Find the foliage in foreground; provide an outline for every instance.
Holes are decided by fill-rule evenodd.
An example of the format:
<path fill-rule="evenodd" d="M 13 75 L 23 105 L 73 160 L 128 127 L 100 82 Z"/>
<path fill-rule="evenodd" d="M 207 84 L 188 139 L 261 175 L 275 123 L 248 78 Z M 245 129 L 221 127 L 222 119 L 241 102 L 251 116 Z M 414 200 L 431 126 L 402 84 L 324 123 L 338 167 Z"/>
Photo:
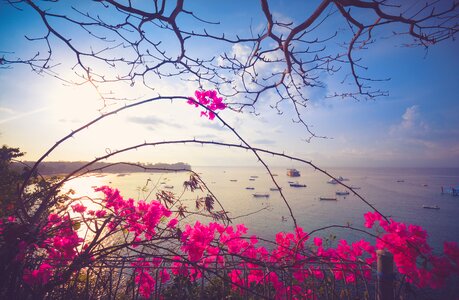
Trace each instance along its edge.
<path fill-rule="evenodd" d="M 233 293 L 245 293 L 248 287 L 265 286 L 273 290 L 274 298 L 283 299 L 290 295 L 294 297 L 317 298 L 317 292 L 306 286 L 312 280 L 322 280 L 331 274 L 336 282 L 351 284 L 364 280 L 371 281 L 376 258 L 376 249 L 384 249 L 393 254 L 398 273 L 404 276 L 406 281 L 420 287 L 440 288 L 450 276 L 459 273 L 459 246 L 449 241 L 444 244 L 444 256 L 435 256 L 427 242 L 427 234 L 420 226 L 402 224 L 391 219 L 386 221 L 377 211 L 365 213 L 365 227 L 372 228 L 377 224 L 381 233 L 374 245 L 365 240 L 349 243 L 341 239 L 335 247 L 325 247 L 321 237 L 312 238 L 299 227 L 292 232 L 279 232 L 270 246 L 261 246 L 257 237 L 247 235 L 248 229 L 242 223 L 234 226 L 216 222 L 203 224 L 198 221 L 194 224 L 182 226 L 172 211 L 159 201 L 146 202 L 123 198 L 118 190 L 105 186 L 96 190 L 104 194 L 100 201 L 79 200 L 68 209 L 49 213 L 47 219 L 35 225 L 37 233 L 33 239 L 23 240 L 14 245 L 6 243 L 5 237 L 10 236 L 21 222 L 12 215 L 1 221 L 1 250 L 8 248 L 16 253 L 13 259 L 2 266 L 10 283 L 16 275 L 16 288 L 23 287 L 33 295 L 42 297 L 69 281 L 78 273 L 91 266 L 107 264 L 111 261 L 129 258 L 132 274 L 140 296 L 148 298 L 154 293 L 157 283 L 166 284 L 183 277 L 199 284 L 201 278 L 213 270 L 226 269 L 226 279 Z M 289 269 L 293 278 L 288 282 L 280 277 L 281 270 Z M 2 296 L 11 287 L 3 284 Z M 88 209 L 89 204 L 94 207 L 95 203 L 98 209 Z"/>

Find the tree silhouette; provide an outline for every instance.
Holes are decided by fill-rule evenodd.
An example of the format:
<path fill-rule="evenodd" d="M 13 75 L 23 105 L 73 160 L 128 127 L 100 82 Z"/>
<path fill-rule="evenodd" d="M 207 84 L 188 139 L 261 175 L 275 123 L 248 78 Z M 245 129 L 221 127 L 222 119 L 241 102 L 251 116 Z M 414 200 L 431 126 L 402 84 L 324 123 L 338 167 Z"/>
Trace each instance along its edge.
<path fill-rule="evenodd" d="M 226 98 L 232 109 L 255 111 L 257 102 L 265 94 L 270 106 L 282 113 L 281 103 L 288 103 L 295 113 L 294 120 L 303 124 L 311 136 L 315 136 L 302 117 L 302 111 L 307 105 L 311 91 L 325 88 L 327 76 L 336 75 L 342 80 L 343 88 L 338 91 L 329 91 L 327 97 L 350 97 L 364 100 L 387 95 L 387 91 L 378 88 L 377 79 L 367 74 L 363 51 L 373 47 L 378 38 L 401 37 L 399 44 L 426 47 L 454 37 L 458 30 L 458 1 L 399 1 L 323 0 L 305 5 L 298 1 L 287 4 L 298 11 L 304 11 L 303 17 L 295 22 L 276 15 L 271 8 L 273 4 L 266 0 L 260 0 L 258 6 L 250 6 L 254 15 L 259 17 L 261 26 L 248 25 L 243 35 L 227 31 L 227 27 L 220 25 L 219 19 L 224 13 L 207 16 L 204 5 L 196 8 L 192 2 L 157 0 L 145 2 L 107 0 L 70 6 L 59 1 L 15 1 L 6 1 L 18 9 L 18 14 L 26 12 L 40 22 L 44 35 L 25 38 L 36 44 L 37 52 L 31 57 L 17 57 L 13 54 L 5 54 L 0 60 L 0 66 L 5 67 L 20 63 L 29 65 L 33 71 L 48 74 L 76 84 L 91 84 L 98 90 L 101 98 L 107 100 L 123 97 L 109 93 L 102 86 L 124 81 L 133 87 L 137 82 L 154 89 L 159 79 L 172 78 L 195 82 L 196 86 L 215 89 Z M 72 62 L 76 78 L 62 75 L 58 70 L 61 59 L 56 51 L 63 47 L 69 55 L 65 59 Z M 234 1 L 235 9 L 243 10 L 245 2 Z M 200 47 L 228 50 L 221 51 L 199 51 Z"/>

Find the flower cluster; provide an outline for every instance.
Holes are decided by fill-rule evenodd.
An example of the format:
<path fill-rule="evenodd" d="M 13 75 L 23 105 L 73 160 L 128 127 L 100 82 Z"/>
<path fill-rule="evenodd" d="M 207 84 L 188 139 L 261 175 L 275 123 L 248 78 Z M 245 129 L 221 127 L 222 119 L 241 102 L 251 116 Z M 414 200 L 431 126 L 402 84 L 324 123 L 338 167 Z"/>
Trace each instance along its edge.
<path fill-rule="evenodd" d="M 17 260 L 25 262 L 25 257 L 40 257 L 39 262 L 23 270 L 23 280 L 31 286 L 43 285 L 60 275 L 63 269 L 69 266 L 84 253 L 90 257 L 88 242 L 79 237 L 76 224 L 83 221 L 88 224 L 107 224 L 107 234 L 123 233 L 126 245 L 135 248 L 140 244 L 167 239 L 167 245 L 175 245 L 177 250 L 170 264 L 164 263 L 159 252 L 152 258 L 142 254 L 132 265 L 134 269 L 134 280 L 142 297 L 149 298 L 159 281 L 163 283 L 169 281 L 171 276 L 185 276 L 193 281 L 203 277 L 203 271 L 209 268 L 228 268 L 227 274 L 235 292 L 244 288 L 265 285 L 274 290 L 276 300 L 288 297 L 310 299 L 316 297 L 305 283 L 309 280 L 324 280 L 327 271 L 318 266 L 327 264 L 328 273 L 337 280 L 347 283 L 357 283 L 361 278 L 371 279 L 378 249 L 384 249 L 392 254 L 398 272 L 406 276 L 407 281 L 422 287 L 440 288 L 451 274 L 459 274 L 459 248 L 457 243 L 445 242 L 443 256 L 435 256 L 427 242 L 427 234 L 421 227 L 388 220 L 376 212 L 369 212 L 364 215 L 366 227 L 371 228 L 378 224 L 382 232 L 374 245 L 365 240 L 349 243 L 344 240 L 338 241 L 336 247 L 325 247 L 321 237 L 312 238 L 298 226 L 293 232 L 277 232 L 274 243 L 269 248 L 259 245 L 257 236 L 247 236 L 248 228 L 242 224 L 231 226 L 213 222 L 206 225 L 198 221 L 194 225 L 186 224 L 181 231 L 180 224 L 176 218 L 171 217 L 172 213 L 158 201 L 145 202 L 122 198 L 118 190 L 105 186 L 95 189 L 105 194 L 101 204 L 104 208 L 96 211 L 87 209 L 81 202 L 70 206 L 76 216 L 71 217 L 70 213 L 50 213 L 34 243 L 19 242 Z M 4 233 L 6 226 L 14 225 L 17 220 L 13 217 L 0 220 L 0 233 Z M 279 270 L 288 270 L 295 280 L 287 284 L 281 277 Z"/>
<path fill-rule="evenodd" d="M 148 261 L 144 258 L 140 257 L 137 261 L 131 264 L 135 268 L 134 271 L 135 277 L 134 281 L 139 287 L 139 293 L 142 297 L 146 298 L 150 298 L 150 296 L 153 292 L 156 284 L 154 277 L 158 279 L 163 283 L 164 283 L 170 280 L 170 276 L 168 271 L 164 269 L 157 269 L 162 262 L 162 259 L 158 258 L 154 258 L 150 261 Z M 156 274 L 151 273 L 156 268 Z"/>
<path fill-rule="evenodd" d="M 377 240 L 376 245 L 376 249 L 385 249 L 393 254 L 395 263 L 400 274 L 406 275 L 408 282 L 414 283 L 420 287 L 425 287 L 438 288 L 443 286 L 449 274 L 459 274 L 459 248 L 456 243 L 448 242 L 444 244 L 444 252 L 445 256 L 438 256 L 434 255 L 432 249 L 428 244 L 426 231 L 419 226 L 415 225 L 408 225 L 395 221 L 392 219 L 386 220 L 377 212 L 369 212 L 364 215 L 366 221 L 365 226 L 371 229 L 377 221 L 380 227 L 385 231 Z"/>
<path fill-rule="evenodd" d="M 162 219 L 170 217 L 171 212 L 158 201 L 151 201 L 149 204 L 144 201 L 135 201 L 132 199 L 125 200 L 120 194 L 118 190 L 114 190 L 106 186 L 95 189 L 106 194 L 103 203 L 107 209 L 111 209 L 114 218 L 107 226 L 112 230 L 119 229 L 134 233 L 134 240 L 141 241 L 142 237 L 147 240 L 151 240 L 156 233 L 156 228 Z M 105 216 L 105 212 L 99 211 L 95 215 Z M 175 223 L 172 221 L 171 227 Z"/>
<path fill-rule="evenodd" d="M 30 285 L 45 284 L 49 281 L 52 276 L 57 274 L 61 269 L 69 265 L 79 254 L 77 250 L 83 241 L 78 235 L 74 228 L 74 222 L 68 214 L 63 216 L 51 212 L 46 223 L 40 230 L 38 236 L 38 243 L 28 244 L 23 241 L 19 244 L 19 255 L 16 257 L 20 260 L 24 259 L 28 252 L 43 252 L 44 256 L 40 264 L 33 270 L 25 268 L 23 277 L 24 281 Z"/>
<path fill-rule="evenodd" d="M 227 104 L 223 103 L 223 98 L 217 96 L 217 92 L 214 90 L 205 90 L 201 91 L 197 90 L 196 89 L 195 94 L 196 99 L 192 97 L 189 97 L 188 104 L 197 106 L 198 108 L 200 103 L 208 109 L 201 112 L 201 116 L 205 116 L 212 120 L 215 118 L 215 111 L 220 110 L 224 110 Z"/>

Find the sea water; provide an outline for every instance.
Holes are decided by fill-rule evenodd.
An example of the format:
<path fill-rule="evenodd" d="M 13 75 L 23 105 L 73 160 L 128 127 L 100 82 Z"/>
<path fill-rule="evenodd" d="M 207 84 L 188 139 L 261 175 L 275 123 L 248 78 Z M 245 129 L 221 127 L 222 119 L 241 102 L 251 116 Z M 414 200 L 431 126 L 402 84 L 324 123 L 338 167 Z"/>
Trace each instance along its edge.
<path fill-rule="evenodd" d="M 277 232 L 292 231 L 294 225 L 290 210 L 298 225 L 308 232 L 314 231 L 315 236 L 344 238 L 351 241 L 371 238 L 363 233 L 346 228 L 333 227 L 333 225 L 348 226 L 375 232 L 365 228 L 363 214 L 373 209 L 352 192 L 346 196 L 337 196 L 336 191 L 346 191 L 342 185 L 326 183 L 330 178 L 321 173 L 310 168 L 297 168 L 301 173 L 300 177 L 287 177 L 286 167 L 274 167 L 270 169 L 274 179 L 284 195 L 285 201 L 279 191 L 270 190 L 276 186 L 266 169 L 259 167 L 193 167 L 233 220 L 234 224 L 244 223 L 249 229 L 248 235 L 254 234 L 272 240 Z M 383 214 L 403 223 L 420 225 L 429 233 L 429 241 L 436 251 L 441 251 L 443 241 L 459 241 L 459 196 L 441 195 L 441 187 L 455 187 L 459 185 L 459 169 L 447 168 L 443 169 L 367 168 L 331 168 L 326 170 L 335 177 L 341 176 L 347 180 L 342 182 L 356 188 L 358 194 Z M 64 186 L 76 190 L 76 196 L 93 196 L 92 187 L 106 185 L 118 188 L 124 197 L 150 201 L 155 198 L 156 192 L 161 189 L 173 192 L 190 211 L 194 210 L 196 198 L 206 193 L 198 193 L 184 192 L 183 182 L 189 178 L 189 173 L 146 173 L 139 173 L 92 175 L 70 181 Z M 305 187 L 291 187 L 289 181 L 308 185 Z M 439 206 L 441 209 L 424 209 L 422 205 Z M 254 193 L 269 194 L 269 197 L 253 197 Z M 323 201 L 320 197 L 338 198 L 336 201 Z M 199 217 L 200 222 L 212 222 L 210 218 Z M 190 223 L 196 222 L 197 216 L 184 220 Z M 220 210 L 219 205 L 215 202 L 215 209 Z M 165 186 L 174 186 L 169 190 Z"/>

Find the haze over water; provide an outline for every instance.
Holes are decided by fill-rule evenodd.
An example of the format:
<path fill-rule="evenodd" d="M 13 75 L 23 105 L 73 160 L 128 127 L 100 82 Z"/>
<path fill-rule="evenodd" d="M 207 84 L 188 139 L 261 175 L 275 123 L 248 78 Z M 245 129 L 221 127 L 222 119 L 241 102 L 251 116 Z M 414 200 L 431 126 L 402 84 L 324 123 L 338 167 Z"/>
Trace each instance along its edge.
<path fill-rule="evenodd" d="M 441 194 L 441 187 L 455 187 L 459 185 L 459 169 L 455 168 L 416 169 L 374 168 L 336 168 L 327 170 L 336 177 L 341 176 L 349 179 L 345 184 L 361 188 L 355 191 L 373 205 L 383 214 L 403 223 L 420 225 L 428 231 L 430 244 L 437 250 L 441 250 L 443 241 L 459 241 L 459 223 L 457 219 L 459 212 L 459 197 Z M 234 219 L 233 224 L 244 223 L 249 229 L 249 235 L 255 234 L 273 240 L 276 232 L 283 231 L 292 231 L 293 223 L 287 208 L 278 191 L 269 191 L 275 186 L 265 169 L 250 167 L 193 167 L 194 171 L 198 172 L 211 190 Z M 275 178 L 291 207 L 298 224 L 307 232 L 330 225 L 348 225 L 363 229 L 363 213 L 373 210 L 354 195 L 336 196 L 334 192 L 345 190 L 342 186 L 327 183 L 328 177 L 310 168 L 299 168 L 302 176 L 293 178 L 286 175 L 286 168 L 275 167 L 270 170 L 276 174 Z M 121 175 L 111 174 L 101 177 L 96 175 L 71 181 L 65 186 L 75 189 L 79 195 L 91 194 L 91 186 L 109 185 L 119 189 L 125 198 L 130 197 L 134 199 L 154 199 L 157 188 L 166 185 L 175 186 L 171 190 L 183 200 L 190 210 L 194 210 L 194 201 L 199 193 L 183 192 L 183 181 L 188 180 L 188 173 L 130 173 Z M 321 236 L 335 235 L 352 241 L 368 237 L 346 229 L 333 228 L 315 233 Z M 308 186 L 304 188 L 290 187 L 288 181 L 297 181 Z M 254 198 L 253 193 L 268 193 L 270 198 Z M 338 201 L 321 201 L 318 197 L 336 197 Z M 440 209 L 424 209 L 421 205 L 438 205 Z M 247 190 L 246 187 L 253 187 L 255 190 Z M 196 221 L 192 216 L 188 222 Z M 212 219 L 205 220 L 201 222 L 210 222 Z M 219 210 L 217 202 L 214 207 Z"/>

